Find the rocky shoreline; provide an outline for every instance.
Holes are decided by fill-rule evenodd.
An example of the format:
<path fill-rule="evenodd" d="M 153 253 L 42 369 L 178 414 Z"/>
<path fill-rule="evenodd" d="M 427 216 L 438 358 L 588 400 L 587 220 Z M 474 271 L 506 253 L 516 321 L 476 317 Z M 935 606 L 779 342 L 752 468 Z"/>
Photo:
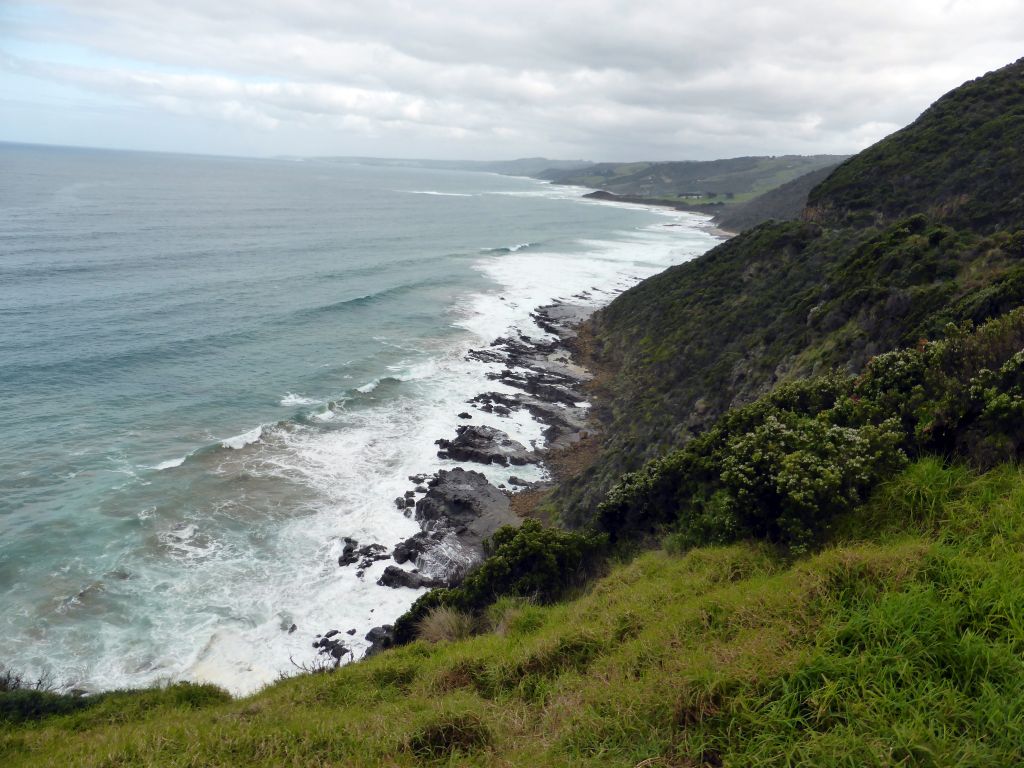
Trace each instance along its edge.
<path fill-rule="evenodd" d="M 537 308 L 530 317 L 550 338 L 533 338 L 522 333 L 497 339 L 485 348 L 470 350 L 466 358 L 503 367 L 486 376 L 514 391 L 485 391 L 468 400 L 469 409 L 457 415 L 467 423 L 458 427 L 454 436 L 437 438 L 438 457 L 490 468 L 542 464 L 547 452 L 563 450 L 589 437 L 593 430 L 583 388 L 592 374 L 572 361 L 571 342 L 580 323 L 594 310 L 591 306 L 561 302 Z M 495 485 L 480 471 L 459 466 L 430 475 L 414 475 L 407 478 L 413 487 L 395 500 L 395 506 L 420 524 L 421 532 L 390 547 L 346 538 L 338 567 L 354 567 L 359 578 L 374 561 L 393 560 L 376 583 L 382 587 L 414 589 L 456 585 L 484 555 L 483 542 L 502 526 L 521 524 L 521 519 L 513 510 L 512 497 L 515 492 L 544 490 L 550 483 L 524 481 L 510 471 L 506 482 Z M 508 418 L 516 411 L 525 411 L 544 426 L 544 447 L 527 447 L 496 427 L 473 425 L 473 410 Z M 325 660 L 337 664 L 354 653 L 339 638 L 341 631 L 332 629 L 316 637 L 313 646 Z M 392 645 L 391 625 L 371 628 L 364 638 L 370 643 L 366 657 Z M 584 293 L 574 297 L 584 302 L 591 297 Z"/>

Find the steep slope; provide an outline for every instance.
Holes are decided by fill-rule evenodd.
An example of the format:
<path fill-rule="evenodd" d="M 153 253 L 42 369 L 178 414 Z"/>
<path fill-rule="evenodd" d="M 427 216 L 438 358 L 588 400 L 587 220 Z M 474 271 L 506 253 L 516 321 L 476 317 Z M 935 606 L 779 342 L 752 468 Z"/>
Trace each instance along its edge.
<path fill-rule="evenodd" d="M 837 367 L 857 372 L 872 355 L 939 335 L 947 322 L 980 321 L 1000 315 L 1024 301 L 1024 208 L 1024 156 L 1007 137 L 1016 137 L 1024 124 L 1024 88 L 1020 87 L 1024 60 L 953 90 L 904 129 L 844 163 L 811 194 L 805 221 L 763 224 L 719 246 L 696 261 L 667 270 L 620 296 L 590 322 L 590 348 L 598 365 L 617 372 L 609 383 L 608 406 L 601 412 L 606 436 L 601 457 L 579 479 L 563 487 L 555 497 L 565 522 L 575 526 L 593 520 L 596 506 L 619 475 L 686 441 L 730 407 L 750 401 L 779 382 Z"/>
<path fill-rule="evenodd" d="M 829 165 L 799 177 L 746 202 L 727 207 L 715 216 L 715 224 L 724 230 L 732 232 L 739 232 L 753 227 L 770 220 L 785 221 L 799 219 L 806 205 L 810 191 L 823 181 L 836 169 L 837 165 Z"/>
<path fill-rule="evenodd" d="M 881 222 L 920 212 L 954 226 L 989 232 L 1018 226 L 1024 218 L 1024 58 L 1010 65 L 969 82 L 939 99 L 916 122 L 845 162 L 809 196 L 808 217 L 831 226 Z"/>

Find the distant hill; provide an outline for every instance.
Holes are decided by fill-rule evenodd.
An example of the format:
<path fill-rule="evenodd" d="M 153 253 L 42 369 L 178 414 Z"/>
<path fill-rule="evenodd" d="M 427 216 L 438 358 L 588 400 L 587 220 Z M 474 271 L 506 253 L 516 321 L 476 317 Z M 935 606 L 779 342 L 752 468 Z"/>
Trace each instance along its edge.
<path fill-rule="evenodd" d="M 742 157 L 709 161 L 682 161 L 591 164 L 583 168 L 567 169 L 548 168 L 538 176 L 556 183 L 585 186 L 619 195 L 681 202 L 689 206 L 722 203 L 727 205 L 742 203 L 808 173 L 844 160 L 846 156 L 832 155 L 817 155 L 811 156 L 786 155 Z"/>
<path fill-rule="evenodd" d="M 795 220 L 800 218 L 805 207 L 811 190 L 827 178 L 837 168 L 837 164 L 827 166 L 803 175 L 744 203 L 725 207 L 715 217 L 715 222 L 720 228 L 732 232 L 739 232 L 753 227 L 770 220 Z"/>
<path fill-rule="evenodd" d="M 319 158 L 335 162 L 368 166 L 411 167 L 444 170 L 469 171 L 497 173 L 506 175 L 539 177 L 541 173 L 550 172 L 577 171 L 593 164 L 589 161 L 581 160 L 555 160 L 539 157 L 497 161 L 480 161 L 438 160 L 406 158 L 381 158 L 347 156 Z"/>

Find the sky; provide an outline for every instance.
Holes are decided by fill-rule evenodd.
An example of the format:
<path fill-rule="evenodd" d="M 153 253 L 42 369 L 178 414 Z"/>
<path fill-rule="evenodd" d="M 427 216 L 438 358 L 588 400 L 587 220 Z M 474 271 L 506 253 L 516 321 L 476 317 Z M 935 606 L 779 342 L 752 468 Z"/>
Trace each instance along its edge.
<path fill-rule="evenodd" d="M 911 121 L 936 98 L 963 82 L 1024 56 L 1024 0 L 776 0 L 769 2 L 682 0 L 358 0 L 0 0 L 0 141 L 253 156 L 350 155 L 455 159 L 506 159 L 528 156 L 600 160 L 708 159 L 746 155 L 856 152 Z"/>

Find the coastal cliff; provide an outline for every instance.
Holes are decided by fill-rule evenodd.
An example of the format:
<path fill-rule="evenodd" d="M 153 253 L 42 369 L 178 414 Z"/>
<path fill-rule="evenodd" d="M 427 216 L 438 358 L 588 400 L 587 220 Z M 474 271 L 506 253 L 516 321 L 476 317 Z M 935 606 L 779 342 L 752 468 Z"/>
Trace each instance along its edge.
<path fill-rule="evenodd" d="M 35 689 L 11 677 L 0 699 L 0 755 L 8 765 L 586 765 L 590 766 L 861 765 L 1014 765 L 1024 763 L 1024 627 L 1018 613 L 1024 594 L 1024 480 L 1018 467 L 1024 446 L 1024 69 L 1024 59 L 953 90 L 909 126 L 843 163 L 812 191 L 802 220 L 760 225 L 627 291 L 581 326 L 573 347 L 596 376 L 587 383 L 541 380 L 552 372 L 508 370 L 524 397 L 480 399 L 477 406 L 558 409 L 557 387 L 584 387 L 597 404 L 589 427 L 569 417 L 559 436 L 588 434 L 587 458 L 533 502 L 554 527 L 531 520 L 498 530 L 481 548 L 488 556 L 457 585 L 428 592 L 394 627 L 395 647 L 363 662 L 282 681 L 247 699 L 234 701 L 211 686 L 185 685 L 80 698 Z M 467 428 L 438 447 L 498 463 L 526 460 L 519 447 Z M 428 521 L 444 500 L 427 491 L 413 507 Z"/>

